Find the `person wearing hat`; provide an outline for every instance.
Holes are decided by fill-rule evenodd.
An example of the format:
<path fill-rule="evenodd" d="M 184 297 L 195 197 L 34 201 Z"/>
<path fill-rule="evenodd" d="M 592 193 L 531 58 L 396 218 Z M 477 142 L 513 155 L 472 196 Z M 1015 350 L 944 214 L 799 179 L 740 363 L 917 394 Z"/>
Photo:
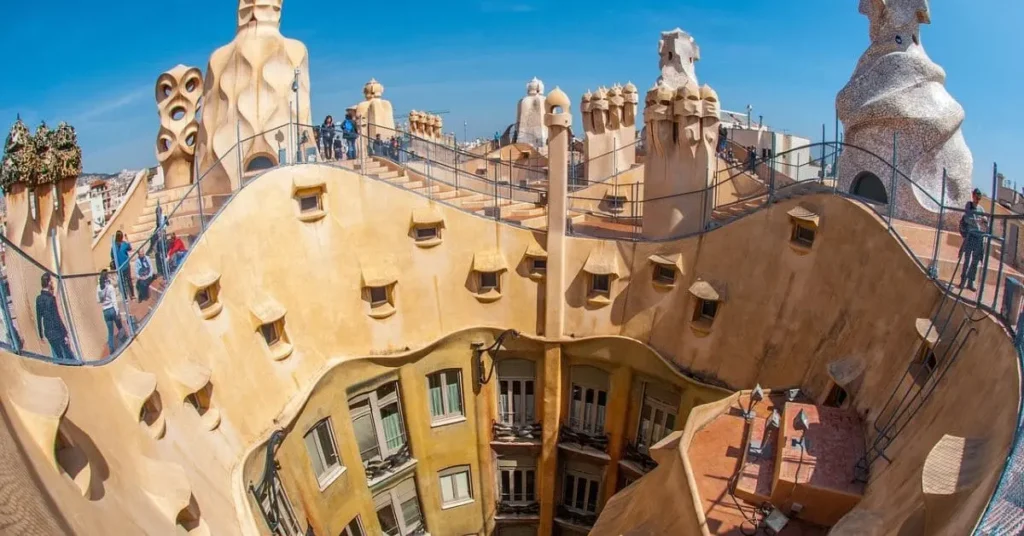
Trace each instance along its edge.
<path fill-rule="evenodd" d="M 966 205 L 959 224 L 959 231 L 963 239 L 959 254 L 961 261 L 961 278 L 958 286 L 962 288 L 966 285 L 969 290 L 976 290 L 974 283 L 979 261 L 983 254 L 983 242 L 981 226 L 984 222 L 983 214 L 978 207 L 982 194 L 981 190 L 976 188 L 972 193 L 972 198 Z"/>

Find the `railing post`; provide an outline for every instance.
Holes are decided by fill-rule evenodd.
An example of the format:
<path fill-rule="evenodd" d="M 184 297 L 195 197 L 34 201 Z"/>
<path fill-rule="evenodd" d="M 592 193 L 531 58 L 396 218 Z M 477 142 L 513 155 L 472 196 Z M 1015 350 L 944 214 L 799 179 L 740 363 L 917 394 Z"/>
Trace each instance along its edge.
<path fill-rule="evenodd" d="M 945 194 L 948 176 L 946 168 L 943 168 L 942 183 L 940 197 L 939 212 L 937 228 L 937 232 L 935 240 L 932 260 L 929 269 L 929 275 L 933 280 L 938 278 L 937 259 L 943 225 L 944 212 Z"/>
<path fill-rule="evenodd" d="M 16 354 L 21 352 L 21 341 L 18 333 L 14 325 L 9 308 L 9 299 L 7 291 L 5 288 L 9 283 L 9 277 L 0 278 L 0 311 L 2 314 L 5 328 L 8 334 L 8 339 L 11 345 L 12 351 Z M 11 249 L 7 251 L 13 253 Z"/>
<path fill-rule="evenodd" d="M 458 145 L 456 140 L 454 160 L 455 164 L 455 175 L 454 184 L 456 192 L 456 195 L 458 195 L 459 189 L 459 176 L 460 172 L 459 153 Z"/>
<path fill-rule="evenodd" d="M 50 231 L 51 245 L 53 252 L 57 283 L 57 290 L 60 295 L 65 314 L 64 316 L 67 324 L 68 334 L 74 347 L 75 356 L 79 362 L 84 362 L 84 359 L 79 342 L 70 303 L 67 296 L 67 292 L 61 268 L 61 257 L 55 229 Z"/>
<path fill-rule="evenodd" d="M 887 224 L 890 231 L 892 230 L 892 222 L 896 198 L 898 159 L 897 153 L 898 133 L 893 133 L 893 149 L 891 166 L 892 168 L 892 173 L 890 189 L 890 193 L 888 201 L 888 220 Z"/>
<path fill-rule="evenodd" d="M 992 307 L 994 311 L 999 311 L 998 302 L 999 292 L 1003 282 L 1004 265 L 1005 261 L 1004 261 L 1006 246 L 1007 222 L 1008 221 L 1004 220 L 1002 234 L 1000 241 L 1000 246 L 999 263 L 996 280 Z"/>
<path fill-rule="evenodd" d="M 426 177 L 427 193 L 428 199 L 432 199 L 432 195 L 431 160 L 431 144 L 428 143 L 426 147 L 426 171 L 427 169 Z"/>
<path fill-rule="evenodd" d="M 241 122 L 239 119 L 236 123 L 236 144 L 235 148 L 236 152 L 237 173 L 239 188 L 243 182 L 242 159 L 241 132 Z M 201 176 L 197 175 L 197 184 Z"/>
<path fill-rule="evenodd" d="M 770 168 L 769 173 L 769 191 L 767 204 L 771 204 L 774 198 L 775 192 L 775 169 L 776 139 L 774 133 L 771 136 L 771 155 L 769 163 Z M 756 152 L 753 156 L 753 159 L 756 163 Z M 755 177 L 756 179 L 756 164 L 754 172 Z"/>
<path fill-rule="evenodd" d="M 499 194 L 498 191 L 498 185 L 502 160 L 502 159 L 499 147 L 498 162 L 494 167 L 495 173 L 493 184 L 493 202 L 494 218 L 496 221 L 500 220 L 498 205 Z"/>

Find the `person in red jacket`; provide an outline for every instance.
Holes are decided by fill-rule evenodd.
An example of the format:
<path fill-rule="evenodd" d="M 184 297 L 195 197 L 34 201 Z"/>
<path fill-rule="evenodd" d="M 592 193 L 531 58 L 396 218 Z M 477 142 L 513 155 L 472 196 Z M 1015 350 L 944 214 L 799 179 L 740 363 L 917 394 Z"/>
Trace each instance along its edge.
<path fill-rule="evenodd" d="M 167 253 L 167 257 L 169 265 L 169 270 L 171 273 L 175 272 L 180 263 L 183 259 L 187 251 L 187 250 L 183 242 L 175 233 L 171 233 L 169 239 L 169 248 Z"/>

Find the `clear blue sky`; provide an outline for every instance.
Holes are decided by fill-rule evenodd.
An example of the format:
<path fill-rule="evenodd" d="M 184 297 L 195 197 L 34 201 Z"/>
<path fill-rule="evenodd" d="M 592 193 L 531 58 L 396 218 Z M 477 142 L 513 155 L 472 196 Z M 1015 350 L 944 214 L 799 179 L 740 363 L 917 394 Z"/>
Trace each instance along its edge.
<path fill-rule="evenodd" d="M 546 2 L 531 0 L 449 2 L 285 0 L 281 32 L 306 44 L 310 51 L 313 109 L 316 120 L 361 100 L 362 85 L 372 76 L 382 82 L 397 114 L 413 109 L 448 111 L 445 128 L 462 136 L 465 121 L 470 136 L 489 136 L 514 121 L 515 106 L 531 76 L 541 77 L 549 90 L 560 85 L 576 103 L 586 89 L 632 80 L 643 93 L 658 76 L 657 43 L 660 31 L 680 27 L 694 35 L 703 51 L 697 77 L 716 88 L 726 109 L 743 110 L 748 103 L 773 126 L 818 140 L 823 122 L 832 133 L 835 94 L 845 84 L 868 43 L 867 20 L 857 13 L 858 0 L 719 0 Z M 50 0 L 6 3 L 0 22 L 0 50 L 5 50 L 3 70 L 6 83 L 0 85 L 0 124 L 6 130 L 19 111 L 28 122 L 67 120 L 77 126 L 87 171 L 101 172 L 155 165 L 154 144 L 158 126 L 153 87 L 157 75 L 178 63 L 205 68 L 211 52 L 234 37 L 236 1 L 179 2 Z M 923 28 L 922 40 L 930 56 L 948 71 L 947 88 L 966 108 L 965 135 L 975 157 L 975 182 L 988 190 L 994 160 L 1006 175 L 1024 185 L 1024 165 L 1020 164 L 1022 112 L 1020 97 L 1024 81 L 1024 3 L 1020 0 L 931 0 L 933 24 Z"/>

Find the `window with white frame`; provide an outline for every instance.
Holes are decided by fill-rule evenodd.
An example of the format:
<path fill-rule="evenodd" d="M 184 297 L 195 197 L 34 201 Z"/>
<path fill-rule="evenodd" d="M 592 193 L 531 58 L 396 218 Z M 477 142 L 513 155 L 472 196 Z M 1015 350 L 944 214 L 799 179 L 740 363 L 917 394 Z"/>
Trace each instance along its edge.
<path fill-rule="evenodd" d="M 577 366 L 572 369 L 572 381 L 570 397 L 570 404 L 569 427 L 575 431 L 596 434 L 602 434 L 604 430 L 608 398 L 608 374 L 602 370 L 587 366 Z"/>
<path fill-rule="evenodd" d="M 600 482 L 600 475 L 570 469 L 565 471 L 563 478 L 562 499 L 563 506 L 574 513 L 585 515 L 596 515 L 599 498 Z"/>
<path fill-rule="evenodd" d="M 515 505 L 536 503 L 536 474 L 535 461 L 527 458 L 499 458 L 497 463 L 498 469 L 498 482 L 501 502 Z"/>
<path fill-rule="evenodd" d="M 413 534 L 423 528 L 423 521 L 414 478 L 408 478 L 401 482 L 395 487 L 377 494 L 374 498 L 375 509 L 383 534 L 390 536 L 403 536 Z"/>
<path fill-rule="evenodd" d="M 382 460 L 400 451 L 407 444 L 399 390 L 397 382 L 391 381 L 370 392 L 353 397 L 348 401 L 356 439 L 364 465 L 370 462 Z"/>
<path fill-rule="evenodd" d="M 356 516 L 341 532 L 339 536 L 364 536 L 364 533 L 359 516 Z"/>
<path fill-rule="evenodd" d="M 273 478 L 270 492 L 260 500 L 261 508 L 266 515 L 266 520 L 270 526 L 273 536 L 299 536 L 301 533 L 290 501 L 278 478 Z"/>
<path fill-rule="evenodd" d="M 499 420 L 504 424 L 516 426 L 525 426 L 532 425 L 535 421 L 535 365 L 533 361 L 521 359 L 506 359 L 498 362 L 499 387 L 498 400 Z"/>
<path fill-rule="evenodd" d="M 452 507 L 467 504 L 473 501 L 472 489 L 470 475 L 470 467 L 467 465 L 449 468 L 439 472 L 442 501 L 442 507 Z"/>
<path fill-rule="evenodd" d="M 320 488 L 323 489 L 341 473 L 343 468 L 337 449 L 333 428 L 329 417 L 315 424 L 304 436 L 307 451 Z"/>
<path fill-rule="evenodd" d="M 428 375 L 428 385 L 430 409 L 432 422 L 437 423 L 463 418 L 464 413 L 462 401 L 461 378 L 461 371 L 457 369 L 451 369 Z"/>
<path fill-rule="evenodd" d="M 642 452 L 647 453 L 650 447 L 657 443 L 674 430 L 676 424 L 678 403 L 673 405 L 647 393 L 644 398 L 640 417 L 639 428 L 637 436 L 637 447 Z"/>

